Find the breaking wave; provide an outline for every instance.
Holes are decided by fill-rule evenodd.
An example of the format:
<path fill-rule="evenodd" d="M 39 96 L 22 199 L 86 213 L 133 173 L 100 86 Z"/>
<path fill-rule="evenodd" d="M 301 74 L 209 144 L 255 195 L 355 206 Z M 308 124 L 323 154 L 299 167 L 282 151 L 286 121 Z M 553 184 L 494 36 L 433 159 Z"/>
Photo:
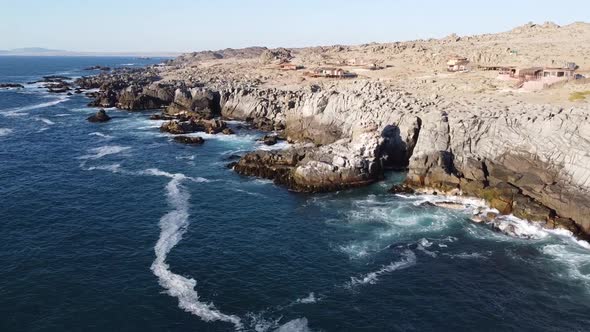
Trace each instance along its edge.
<path fill-rule="evenodd" d="M 590 252 L 586 248 L 578 247 L 577 248 L 567 244 L 548 244 L 542 247 L 542 252 L 552 258 L 557 263 L 565 267 L 564 272 L 560 272 L 561 276 L 580 281 L 586 286 L 586 288 L 590 287 Z"/>

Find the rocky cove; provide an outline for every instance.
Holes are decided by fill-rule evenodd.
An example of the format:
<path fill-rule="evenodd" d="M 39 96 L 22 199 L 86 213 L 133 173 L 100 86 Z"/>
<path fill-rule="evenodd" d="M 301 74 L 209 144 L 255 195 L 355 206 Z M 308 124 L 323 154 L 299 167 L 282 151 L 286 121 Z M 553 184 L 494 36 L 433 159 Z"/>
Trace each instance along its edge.
<path fill-rule="evenodd" d="M 272 132 L 294 144 L 287 150 L 249 152 L 230 165 L 237 173 L 269 179 L 292 190 L 303 192 L 325 192 L 366 185 L 381 180 L 387 170 L 407 170 L 407 177 L 403 185 L 392 188 L 391 192 L 411 192 L 428 190 L 432 193 L 474 196 L 484 199 L 502 214 L 513 214 L 520 218 L 541 223 L 548 228 L 564 228 L 585 239 L 590 233 L 590 209 L 586 203 L 590 197 L 590 131 L 586 109 L 527 104 L 522 102 L 502 103 L 490 99 L 488 104 L 475 104 L 460 100 L 446 100 L 436 95 L 426 98 L 373 81 L 359 80 L 347 85 L 337 83 L 305 86 L 294 89 L 263 88 L 247 84 L 225 83 L 200 83 L 188 80 L 162 80 L 159 67 L 118 71 L 79 79 L 75 82 L 81 89 L 100 89 L 87 95 L 94 99 L 89 105 L 97 107 L 115 107 L 131 111 L 163 109 L 162 115 L 155 115 L 153 119 L 169 119 L 160 130 L 176 134 L 200 131 L 231 134 L 223 120 L 242 120 L 261 130 Z"/>

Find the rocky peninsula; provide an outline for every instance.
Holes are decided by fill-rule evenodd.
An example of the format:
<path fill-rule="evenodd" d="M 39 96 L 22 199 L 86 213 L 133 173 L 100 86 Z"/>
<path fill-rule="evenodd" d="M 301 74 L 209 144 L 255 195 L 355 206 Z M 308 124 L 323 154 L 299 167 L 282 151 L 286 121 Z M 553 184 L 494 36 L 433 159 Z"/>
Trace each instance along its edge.
<path fill-rule="evenodd" d="M 481 197 L 501 213 L 543 223 L 548 228 L 565 228 L 582 237 L 590 236 L 590 107 L 587 101 L 567 98 L 574 92 L 590 90 L 590 81 L 580 79 L 535 92 L 522 91 L 510 83 L 496 79 L 497 72 L 481 69 L 502 65 L 548 66 L 575 61 L 580 76 L 587 76 L 590 65 L 590 24 L 576 23 L 563 27 L 547 23 L 526 25 L 504 33 L 391 43 L 287 49 L 254 48 L 189 53 L 164 63 L 142 69 L 118 69 L 79 79 L 74 83 L 92 98 L 90 106 L 103 108 L 112 107 L 133 111 L 161 109 L 153 118 L 167 120 L 160 130 L 179 135 L 194 132 L 233 134 L 225 120 L 241 120 L 258 129 L 275 133 L 276 137 L 293 143 L 290 149 L 275 151 L 253 151 L 242 156 L 231 167 L 240 174 L 267 178 L 294 191 L 322 192 L 362 186 L 381 180 L 387 170 L 408 170 L 407 179 L 403 185 L 392 188 L 393 192 L 425 191 Z M 336 63 L 353 74 L 350 78 L 316 77 L 302 74 L 307 70 Z M 467 72 L 446 72 L 446 60 L 457 53 L 469 58 L 473 65 Z M 177 138 L 181 142 L 196 144 L 203 142 Z M 285 71 L 285 63 L 294 64 Z"/>

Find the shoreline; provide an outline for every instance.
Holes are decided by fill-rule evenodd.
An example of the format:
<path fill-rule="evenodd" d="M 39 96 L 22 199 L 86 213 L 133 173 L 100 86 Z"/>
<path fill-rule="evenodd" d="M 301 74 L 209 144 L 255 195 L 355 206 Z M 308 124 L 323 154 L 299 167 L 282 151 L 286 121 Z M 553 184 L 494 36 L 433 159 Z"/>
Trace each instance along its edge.
<path fill-rule="evenodd" d="M 525 102 L 501 95 L 452 97 L 441 94 L 426 96 L 419 91 L 433 83 L 427 80 L 416 88 L 363 76 L 348 80 L 311 78 L 288 86 L 272 86 L 294 73 L 272 72 L 266 59 L 294 56 L 290 50 L 252 49 L 232 50 L 220 60 L 207 51 L 184 55 L 160 65 L 154 65 L 139 69 L 121 69 L 75 80 L 75 84 L 91 98 L 89 106 L 101 108 L 115 107 L 130 111 L 162 109 L 161 115 L 152 118 L 166 120 L 160 130 L 180 135 L 200 132 L 229 134 L 225 120 L 239 120 L 277 137 L 269 139 L 270 145 L 281 139 L 296 144 L 288 150 L 254 151 L 243 156 L 231 166 L 237 173 L 270 179 L 291 190 L 305 192 L 324 192 L 363 186 L 380 180 L 387 169 L 408 169 L 405 184 L 410 191 L 429 187 L 445 192 L 453 190 L 484 199 L 503 215 L 513 214 L 519 218 L 544 222 L 547 228 L 563 228 L 584 239 L 590 235 L 590 207 L 585 206 L 590 199 L 590 157 L 581 152 L 590 150 L 590 129 L 586 124 L 588 108 L 583 104 L 572 107 Z M 247 74 L 258 70 L 273 74 L 264 81 Z M 244 68 L 231 67 L 241 63 Z"/>

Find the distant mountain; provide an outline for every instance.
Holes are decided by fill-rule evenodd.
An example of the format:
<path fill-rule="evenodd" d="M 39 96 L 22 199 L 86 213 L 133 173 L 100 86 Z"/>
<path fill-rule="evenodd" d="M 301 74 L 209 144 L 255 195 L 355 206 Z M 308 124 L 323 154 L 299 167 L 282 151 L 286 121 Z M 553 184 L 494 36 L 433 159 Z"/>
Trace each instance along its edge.
<path fill-rule="evenodd" d="M 164 57 L 171 57 L 178 56 L 181 52 L 82 52 L 62 50 L 50 49 L 38 47 L 27 47 L 23 48 L 18 48 L 10 50 L 0 50 L 0 56 L 134 56 L 157 57 L 161 56 Z"/>
<path fill-rule="evenodd" d="M 37 47 L 29 47 L 27 48 L 19 48 L 11 50 L 10 52 L 19 53 L 65 53 L 69 51 L 59 50 L 49 49 Z"/>
<path fill-rule="evenodd" d="M 61 55 L 65 54 L 72 53 L 67 51 L 61 50 L 57 50 L 38 47 L 28 47 L 24 48 L 18 48 L 10 50 L 0 50 L 0 55 Z"/>

